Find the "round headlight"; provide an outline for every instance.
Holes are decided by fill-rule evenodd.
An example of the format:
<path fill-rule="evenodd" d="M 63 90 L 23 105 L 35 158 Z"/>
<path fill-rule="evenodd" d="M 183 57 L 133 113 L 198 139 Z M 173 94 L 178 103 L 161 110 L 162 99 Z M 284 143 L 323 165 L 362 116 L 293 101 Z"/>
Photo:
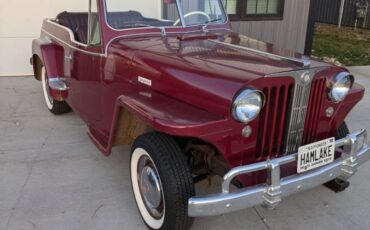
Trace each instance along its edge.
<path fill-rule="evenodd" d="M 259 114 L 264 104 L 264 94 L 260 91 L 249 89 L 245 89 L 247 90 L 242 91 L 236 98 L 233 103 L 232 112 L 234 118 L 238 121 L 243 123 L 247 123 L 255 119 Z"/>
<path fill-rule="evenodd" d="M 348 94 L 352 86 L 354 81 L 353 76 L 346 72 L 341 72 L 343 73 L 340 73 L 336 76 L 335 81 L 330 92 L 329 93 L 329 97 L 332 101 L 337 102 L 343 101 Z"/>

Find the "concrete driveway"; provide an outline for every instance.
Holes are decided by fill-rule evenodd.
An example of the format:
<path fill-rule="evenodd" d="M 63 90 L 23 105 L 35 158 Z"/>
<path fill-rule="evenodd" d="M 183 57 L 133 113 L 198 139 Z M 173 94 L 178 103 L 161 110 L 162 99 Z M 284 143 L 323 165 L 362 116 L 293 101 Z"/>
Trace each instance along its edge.
<path fill-rule="evenodd" d="M 73 113 L 62 116 L 52 116 L 47 110 L 44 104 L 40 83 L 29 77 L 2 77 L 0 81 L 0 230 L 29 230 L 33 229 L 46 230 L 79 230 L 83 229 L 126 230 L 146 229 L 138 213 L 131 190 L 128 168 L 129 146 L 116 148 L 110 158 L 103 157 L 90 141 L 86 134 L 86 128 L 82 121 Z M 193 229 L 210 229 L 214 230 L 235 229 L 293 229 L 323 229 L 327 230 L 356 229 L 370 229 L 370 164 L 365 164 L 351 181 L 351 187 L 343 193 L 336 194 L 324 187 L 321 187 L 284 199 L 283 204 L 271 212 L 259 207 L 223 216 L 197 219 Z M 365 98 L 348 117 L 347 121 L 351 130 L 362 128 L 370 129 L 370 91 L 368 91 Z M 358 81 L 370 90 L 370 67 L 351 68 Z M 202 190 L 218 190 L 217 186 L 209 187 L 205 184 L 200 184 Z"/>

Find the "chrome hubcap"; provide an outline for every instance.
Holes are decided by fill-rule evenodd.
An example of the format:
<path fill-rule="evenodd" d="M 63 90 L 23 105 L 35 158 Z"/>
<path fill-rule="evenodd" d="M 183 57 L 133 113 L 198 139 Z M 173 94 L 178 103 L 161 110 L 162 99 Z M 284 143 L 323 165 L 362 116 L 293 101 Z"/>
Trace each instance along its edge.
<path fill-rule="evenodd" d="M 152 161 L 148 157 L 144 156 L 139 160 L 138 175 L 138 182 L 141 194 L 146 208 L 152 217 L 159 219 L 163 216 L 163 211 L 164 211 L 162 187 L 157 171 Z"/>

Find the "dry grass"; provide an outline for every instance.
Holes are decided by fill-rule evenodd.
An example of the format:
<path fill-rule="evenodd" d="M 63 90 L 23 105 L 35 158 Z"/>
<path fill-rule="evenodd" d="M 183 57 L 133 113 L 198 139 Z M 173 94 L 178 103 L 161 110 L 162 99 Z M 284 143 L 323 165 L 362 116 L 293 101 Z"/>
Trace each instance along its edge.
<path fill-rule="evenodd" d="M 349 66 L 370 65 L 370 30 L 366 29 L 360 29 L 354 30 L 354 28 L 346 27 L 342 27 L 340 30 L 337 26 L 317 23 L 315 30 L 313 49 L 312 55 L 323 58 L 326 57 L 330 58 L 334 58 L 343 64 Z"/>

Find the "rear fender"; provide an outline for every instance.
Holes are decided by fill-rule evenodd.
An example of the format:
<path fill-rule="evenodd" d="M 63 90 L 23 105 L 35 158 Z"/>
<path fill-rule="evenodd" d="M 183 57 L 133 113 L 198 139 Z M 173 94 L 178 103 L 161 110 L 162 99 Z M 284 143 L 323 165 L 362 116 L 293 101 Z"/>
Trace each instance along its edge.
<path fill-rule="evenodd" d="M 41 70 L 42 66 L 45 67 L 49 83 L 50 89 L 50 93 L 53 98 L 58 101 L 64 101 L 68 96 L 68 88 L 66 84 L 63 88 L 58 88 L 61 84 L 65 84 L 64 77 L 64 48 L 57 44 L 52 43 L 52 41 L 44 38 L 40 38 L 33 41 L 33 53 L 32 62 L 36 79 L 41 80 Z"/>

